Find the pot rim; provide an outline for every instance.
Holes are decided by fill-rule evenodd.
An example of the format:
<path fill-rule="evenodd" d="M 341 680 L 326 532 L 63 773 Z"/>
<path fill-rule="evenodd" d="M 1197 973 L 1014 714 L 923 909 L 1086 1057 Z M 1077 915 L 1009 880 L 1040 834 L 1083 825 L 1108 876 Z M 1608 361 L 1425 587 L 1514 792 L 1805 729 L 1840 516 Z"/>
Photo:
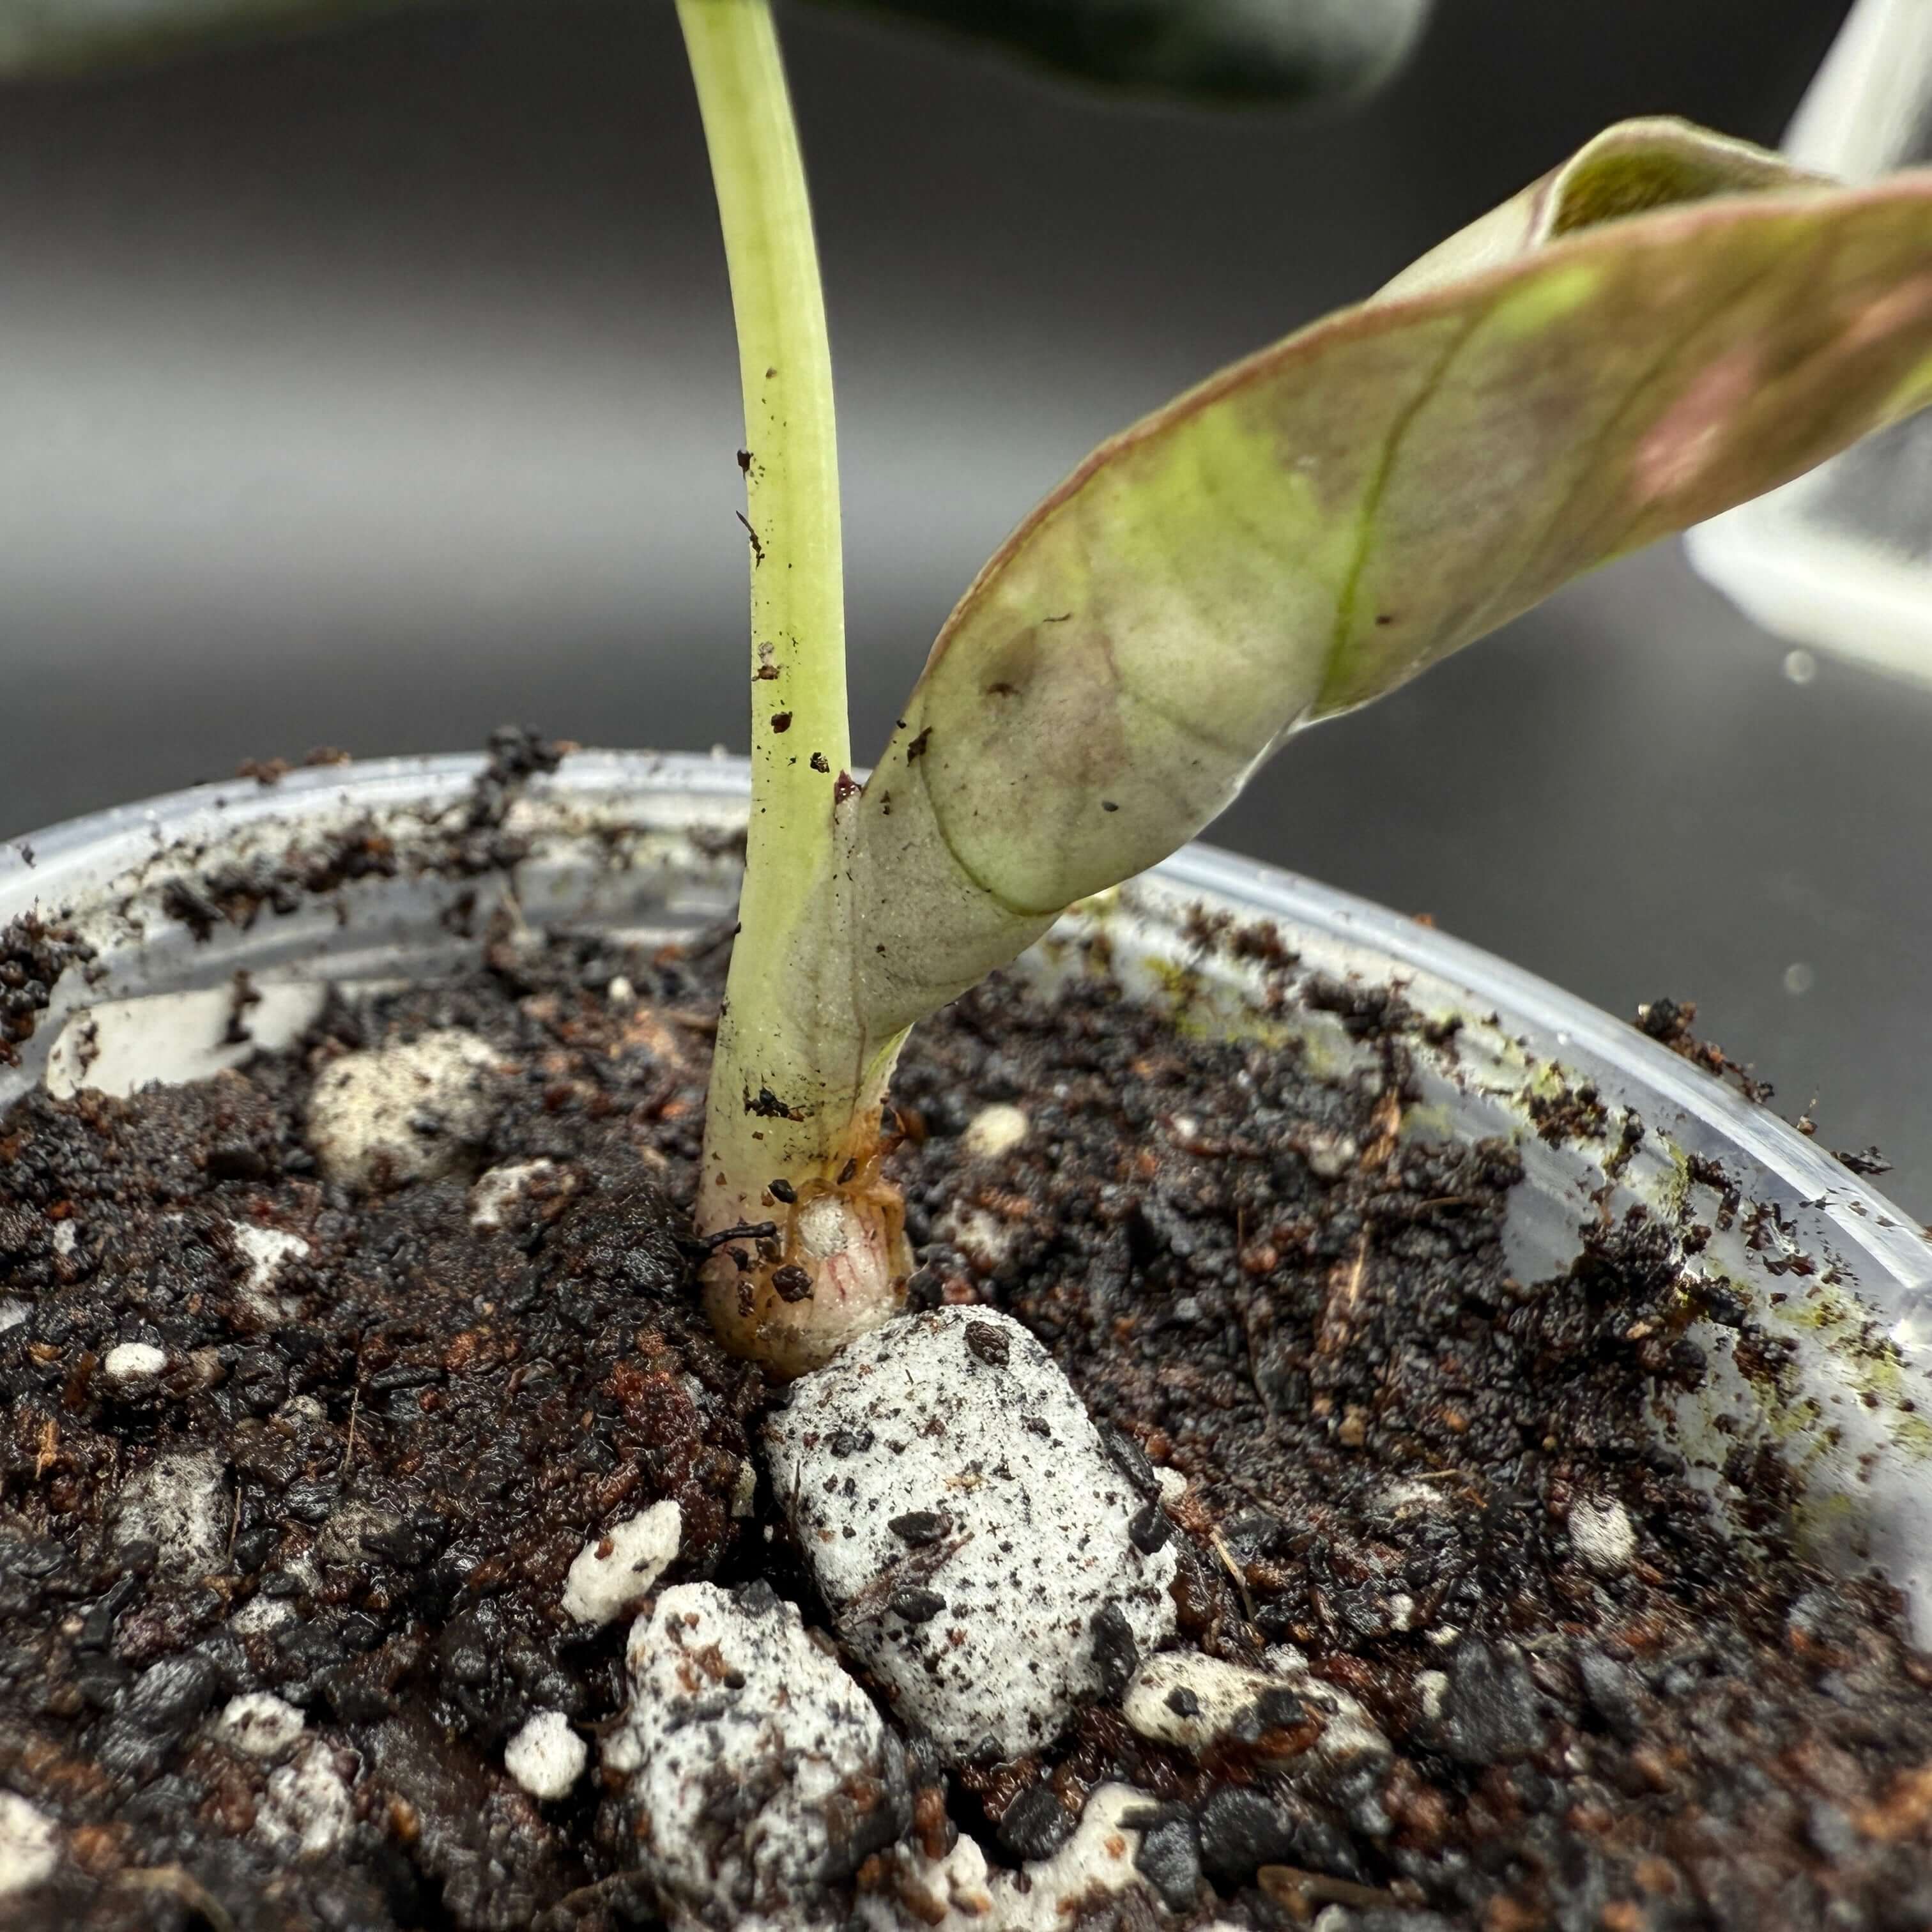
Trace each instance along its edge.
<path fill-rule="evenodd" d="M 1682 1113 L 1706 1120 L 1802 1198 L 1815 1199 L 1857 1218 L 1858 1240 L 1906 1278 L 1932 1277 L 1932 1253 L 1914 1218 L 1765 1106 L 1587 1000 L 1488 950 L 1348 892 L 1202 842 L 1192 842 L 1141 876 L 1186 894 L 1210 894 L 1322 934 L 1344 947 L 1371 949 L 1404 970 L 1448 982 L 1475 1009 L 1494 1009 L 1567 1060 L 1580 1057 L 1620 1069 Z M 70 819 L 0 845 L 0 921 L 140 865 L 165 844 L 289 815 L 305 800 L 353 801 L 373 810 L 389 803 L 454 802 L 486 763 L 478 752 L 402 756 L 295 769 L 268 785 L 251 778 L 203 784 Z M 732 807 L 748 794 L 748 761 L 718 749 L 710 753 L 577 749 L 532 788 L 551 796 L 604 794 L 642 784 Z"/>
<path fill-rule="evenodd" d="M 1932 1633 L 1932 1249 L 1910 1218 L 1780 1118 L 1665 1046 L 1529 972 L 1384 908 L 1268 865 L 1196 843 L 1126 886 L 1083 902 L 1029 956 L 1046 976 L 1081 970 L 1090 941 L 1129 992 L 1258 1042 L 1294 1040 L 1341 1077 L 1347 1035 L 1322 1008 L 1278 1004 L 1288 984 L 1336 978 L 1396 988 L 1416 1028 L 1418 1125 L 1432 1112 L 1459 1139 L 1502 1137 L 1519 1148 L 1526 1175 L 1502 1234 L 1506 1256 L 1531 1280 L 1567 1269 L 1594 1227 L 1635 1207 L 1658 1212 L 1687 1267 L 1736 1287 L 1787 1354 L 1767 1387 L 1747 1384 L 1714 1331 L 1712 1375 L 1695 1390 L 1652 1405 L 1657 1431 L 1715 1485 L 1737 1441 L 1738 1415 L 1804 1483 L 1794 1526 L 1813 1558 L 1844 1574 L 1876 1567 L 1906 1592 L 1921 1642 Z M 202 786 L 79 818 L 0 848 L 0 923 L 34 910 L 106 949 L 50 1018 L 94 1001 L 220 983 L 244 961 L 272 980 L 384 976 L 396 941 L 424 922 L 412 871 L 372 876 L 354 938 L 333 885 L 292 923 L 239 922 L 236 951 L 204 947 L 167 898 L 183 869 L 278 858 L 290 835 L 388 826 L 433 877 L 464 826 L 483 756 L 466 754 L 392 758 Z M 729 915 L 749 779 L 748 761 L 725 755 L 586 751 L 521 785 L 514 838 L 529 835 L 515 888 L 538 920 L 616 916 L 682 878 L 676 929 Z M 1559 1092 L 1600 1103 L 1603 1126 L 1550 1139 L 1537 1124 L 1537 1099 Z M 618 860 L 590 873 L 618 889 L 615 901 L 583 897 L 584 868 L 558 860 L 593 843 Z M 1272 947 L 1214 944 L 1237 922 L 1272 929 Z M 457 932 L 436 910 L 438 937 L 415 964 L 433 972 Z"/>

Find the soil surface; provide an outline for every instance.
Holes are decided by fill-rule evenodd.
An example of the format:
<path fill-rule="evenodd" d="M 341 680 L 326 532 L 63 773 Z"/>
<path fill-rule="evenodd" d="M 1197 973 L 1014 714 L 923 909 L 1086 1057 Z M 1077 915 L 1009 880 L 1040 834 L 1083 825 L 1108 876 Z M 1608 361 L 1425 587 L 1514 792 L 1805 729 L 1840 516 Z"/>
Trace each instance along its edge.
<path fill-rule="evenodd" d="M 9 1927 L 254 1932 L 620 1928 L 653 1923 L 621 1780 L 599 1773 L 597 1745 L 622 1708 L 625 1618 L 588 1625 L 562 1607 L 579 1552 L 657 1502 L 679 1504 L 682 1534 L 665 1580 L 775 1587 L 824 1623 L 754 1453 L 758 1418 L 778 1394 L 712 1345 L 695 1310 L 687 1220 L 724 940 L 644 956 L 597 939 L 496 934 L 461 982 L 331 1005 L 299 1043 L 194 1088 L 23 1101 L 0 1124 L 0 1783 L 58 1828 L 63 1854 L 47 1883 L 14 1897 Z M 1325 1793 L 1296 1775 L 1310 1737 L 1291 1697 L 1194 1754 L 1141 1735 L 1106 1696 L 1044 1757 L 940 1774 L 912 1744 L 914 1837 L 931 1853 L 970 1831 L 999 1865 L 1050 1852 L 1103 1782 L 1145 1790 L 1142 1889 L 1097 1911 L 1096 1927 L 1320 1925 L 1323 1932 L 1581 1932 L 1932 1927 L 1932 1660 L 1909 1648 L 1892 1595 L 1808 1570 L 1779 1543 L 1788 1483 L 1774 1466 L 1736 1467 L 1767 1533 L 1750 1553 L 1728 1539 L 1642 1413 L 1660 1384 L 1695 1383 L 1706 1364 L 1682 1328 L 1695 1309 L 1771 1347 L 1641 1221 L 1600 1231 L 1563 1279 L 1512 1279 L 1498 1238 L 1518 1156 L 1399 1134 L 1414 1019 L 1387 994 L 1316 988 L 1380 1060 L 1371 1078 L 1330 1085 L 1293 1053 L 1190 1039 L 1098 982 L 1048 998 L 999 979 L 916 1034 L 897 1087 L 917 1299 L 1004 1309 L 1048 1348 L 1151 1496 L 1154 1464 L 1187 1478 L 1171 1489 L 1180 1648 L 1246 1665 L 1287 1644 L 1365 1709 L 1391 1748 L 1371 1786 Z M 364 1194 L 324 1183 L 304 1124 L 311 1087 L 348 1052 L 458 1027 L 500 1058 L 487 1120 L 428 1178 Z M 562 1798 L 538 1797 L 506 1771 L 505 1749 L 537 1712 L 560 1712 L 591 1761 Z M 297 1740 L 247 1736 L 232 1700 L 266 1692 L 302 1716 Z M 1024 1114 L 1024 1136 L 992 1154 L 967 1128 L 992 1105 Z M 549 1162 L 479 1218 L 479 1174 Z M 848 1881 L 856 1910 L 891 1867 L 876 1854 Z"/>

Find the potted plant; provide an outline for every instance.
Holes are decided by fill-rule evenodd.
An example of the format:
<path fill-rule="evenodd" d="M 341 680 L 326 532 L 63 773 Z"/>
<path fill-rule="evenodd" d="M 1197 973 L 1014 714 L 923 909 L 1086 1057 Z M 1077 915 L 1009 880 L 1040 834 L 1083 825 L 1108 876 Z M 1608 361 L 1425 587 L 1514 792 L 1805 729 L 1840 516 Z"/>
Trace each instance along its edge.
<path fill-rule="evenodd" d="M 1778 482 L 1927 397 L 1932 188 L 1917 176 L 1844 192 L 1741 144 L 1666 121 L 1618 127 L 1363 304 L 1235 365 L 1104 446 L 1016 532 L 961 602 L 871 777 L 854 778 L 845 735 L 830 374 L 796 146 L 764 0 L 682 0 L 730 260 L 745 380 L 753 755 L 748 770 L 584 755 L 508 732 L 484 764 L 307 773 L 47 836 L 0 875 L 4 1043 L 20 1076 L 0 1140 L 9 1706 L 0 1882 L 20 1912 L 134 1924 L 1273 1924 L 1375 1928 L 1918 1922 L 1932 1743 L 1925 1666 L 1893 1592 L 1925 1562 L 1916 1248 L 1868 1190 L 1708 1079 L 1682 1013 L 1654 1010 L 1646 1044 L 1450 945 L 1323 895 L 1184 855 L 1162 884 L 1115 889 L 1183 847 L 1292 728 L 1373 698 L 1595 562 Z"/>

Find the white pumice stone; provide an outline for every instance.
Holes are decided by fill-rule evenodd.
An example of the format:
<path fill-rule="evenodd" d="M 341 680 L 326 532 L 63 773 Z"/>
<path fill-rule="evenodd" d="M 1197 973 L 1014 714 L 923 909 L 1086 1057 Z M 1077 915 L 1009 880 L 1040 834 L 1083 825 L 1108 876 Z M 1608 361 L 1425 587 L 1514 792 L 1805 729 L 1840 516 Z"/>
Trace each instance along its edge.
<path fill-rule="evenodd" d="M 1601 1574 L 1616 1574 L 1628 1568 L 1636 1553 L 1636 1538 L 1634 1526 L 1624 1504 L 1613 1499 L 1601 1502 L 1585 1498 L 1573 1503 L 1568 1516 L 1568 1531 L 1577 1555 L 1588 1567 Z"/>
<path fill-rule="evenodd" d="M 1030 1127 L 1028 1116 L 1020 1107 L 1007 1103 L 992 1103 L 979 1111 L 967 1124 L 962 1137 L 966 1151 L 976 1157 L 994 1160 L 1023 1142 Z"/>
<path fill-rule="evenodd" d="M 670 1904 L 674 1926 L 729 1925 L 738 1932 L 826 1932 L 846 1919 L 845 1883 L 869 1854 L 892 1842 L 910 1821 L 910 1801 L 902 1749 L 861 1689 L 806 1633 L 797 1609 L 756 1583 L 735 1595 L 712 1584 L 675 1586 L 632 1628 L 626 1648 L 630 1701 L 603 1748 L 604 1769 L 627 1779 L 632 1808 L 649 1828 L 636 1848 L 643 1867 Z"/>
<path fill-rule="evenodd" d="M 504 1762 L 506 1772 L 524 1791 L 542 1801 L 560 1799 L 568 1793 L 586 1766 L 588 1748 L 562 1712 L 547 1708 L 536 1712 L 522 1726 L 506 1747 Z"/>
<path fill-rule="evenodd" d="M 470 1188 L 468 1216 L 472 1229 L 480 1233 L 496 1232 L 512 1224 L 518 1204 L 533 1194 L 570 1192 L 575 1178 L 554 1161 L 542 1158 L 500 1165 L 484 1172 Z"/>
<path fill-rule="evenodd" d="M 248 1263 L 248 1271 L 238 1286 L 242 1299 L 266 1319 L 272 1322 L 285 1321 L 296 1311 L 293 1298 L 274 1292 L 274 1280 L 285 1261 L 307 1256 L 310 1246 L 304 1239 L 278 1229 L 243 1222 L 232 1223 L 235 1242 Z"/>
<path fill-rule="evenodd" d="M 613 1527 L 607 1534 L 587 1541 L 569 1567 L 562 1602 L 565 1612 L 580 1623 L 598 1626 L 612 1622 L 646 1597 L 680 1551 L 682 1538 L 682 1512 L 676 1501 L 664 1501 Z"/>
<path fill-rule="evenodd" d="M 55 1254 L 63 1258 L 70 1256 L 79 1246 L 80 1232 L 77 1224 L 70 1218 L 56 1223 L 52 1244 Z"/>
<path fill-rule="evenodd" d="M 33 1311 L 33 1304 L 22 1300 L 10 1298 L 0 1300 L 0 1333 L 27 1322 Z"/>
<path fill-rule="evenodd" d="M 158 1546 L 158 1568 L 166 1574 L 184 1576 L 206 1575 L 219 1567 L 225 1552 L 230 1517 L 224 1460 L 215 1450 L 182 1450 L 166 1452 L 126 1480 L 116 1498 L 112 1535 L 118 1546 L 149 1540 Z"/>
<path fill-rule="evenodd" d="M 318 1860 L 335 1852 L 346 1839 L 355 1822 L 350 1790 L 334 1762 L 333 1752 L 318 1742 L 311 1742 L 298 1758 L 270 1773 L 256 1818 L 256 1831 L 277 1858 Z"/>
<path fill-rule="evenodd" d="M 306 1721 L 302 1711 L 270 1693 L 256 1692 L 237 1696 L 226 1704 L 217 1721 L 214 1731 L 221 1742 L 247 1756 L 273 1762 L 287 1755 L 302 1736 Z"/>
<path fill-rule="evenodd" d="M 1164 1466 L 1155 1466 L 1154 1473 L 1163 1502 L 1170 1505 L 1178 1503 L 1184 1495 L 1188 1486 L 1186 1478 L 1178 1471 Z"/>
<path fill-rule="evenodd" d="M 26 1799 L 12 1793 L 0 1792 L 0 1900 L 31 1891 L 52 1876 L 58 1857 L 56 1828 L 52 1821 Z"/>
<path fill-rule="evenodd" d="M 1156 1501 L 1142 1498 L 1106 1451 L 1081 1400 L 1045 1349 L 1011 1317 L 979 1307 L 955 1306 L 898 1320 L 848 1345 L 830 1365 L 794 1383 L 789 1405 L 766 1424 L 767 1468 L 843 1641 L 872 1669 L 899 1712 L 958 1762 L 989 1737 L 1009 1760 L 1052 1742 L 1081 1701 L 1121 1678 L 1174 1628 L 1172 1532 Z"/>
<path fill-rule="evenodd" d="M 327 1179 L 362 1189 L 442 1177 L 460 1166 L 466 1148 L 483 1138 L 495 1108 L 490 1076 L 499 1064 L 496 1054 L 479 1037 L 464 1030 L 452 1028 L 430 1034 L 409 1043 L 346 1054 L 326 1065 L 315 1078 L 308 1110 L 308 1138 Z"/>
<path fill-rule="evenodd" d="M 134 1394 L 153 1387 L 166 1367 L 168 1360 L 164 1349 L 150 1344 L 128 1342 L 118 1344 L 108 1351 L 101 1360 L 101 1372 L 120 1394 Z"/>

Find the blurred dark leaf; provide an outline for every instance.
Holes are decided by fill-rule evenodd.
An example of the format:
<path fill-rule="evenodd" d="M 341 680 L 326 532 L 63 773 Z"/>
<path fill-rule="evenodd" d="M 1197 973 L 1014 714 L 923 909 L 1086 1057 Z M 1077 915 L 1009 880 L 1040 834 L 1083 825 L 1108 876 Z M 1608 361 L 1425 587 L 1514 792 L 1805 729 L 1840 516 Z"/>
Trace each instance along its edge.
<path fill-rule="evenodd" d="M 1229 101 L 1294 103 L 1363 95 L 1387 79 L 1418 39 L 1432 0 L 840 0 L 1006 45 L 1070 74 L 1138 88 Z"/>
<path fill-rule="evenodd" d="M 1432 0 L 840 0 L 1011 46 L 1066 73 L 1149 90 L 1230 100 L 1296 102 L 1364 94 L 1388 75 L 1417 40 Z M 181 49 L 436 4 L 438 0 L 0 0 L 0 75 L 67 71 Z"/>
<path fill-rule="evenodd" d="M 122 61 L 151 58 L 206 44 L 220 44 L 434 4 L 436 0 L 0 0 L 0 76 L 72 72 Z"/>

